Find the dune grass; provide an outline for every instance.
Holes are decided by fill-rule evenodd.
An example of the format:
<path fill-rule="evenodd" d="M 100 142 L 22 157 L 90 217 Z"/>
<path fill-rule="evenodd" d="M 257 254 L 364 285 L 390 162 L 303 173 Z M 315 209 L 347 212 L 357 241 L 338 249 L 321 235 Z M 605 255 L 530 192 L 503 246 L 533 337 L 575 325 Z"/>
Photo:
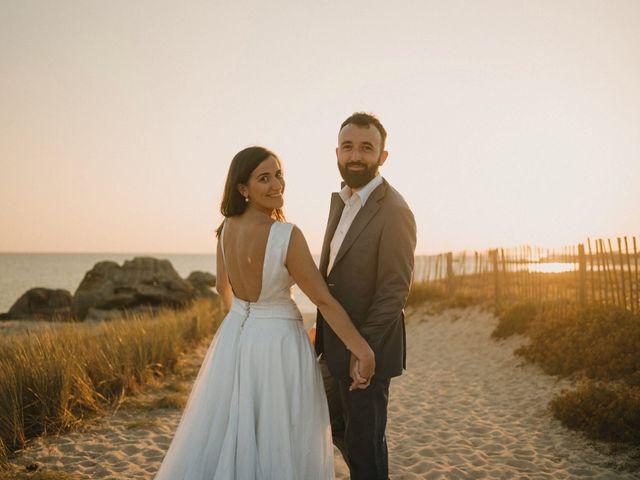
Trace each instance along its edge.
<path fill-rule="evenodd" d="M 407 306 L 414 306 L 426 302 L 430 302 L 444 299 L 445 295 L 439 287 L 431 282 L 416 282 L 412 284 L 407 300 Z"/>
<path fill-rule="evenodd" d="M 70 430 L 87 418 L 101 414 L 116 406 L 127 396 L 149 381 L 177 368 L 180 355 L 201 340 L 214 334 L 223 317 L 221 306 L 210 301 L 202 300 L 183 310 L 163 310 L 152 315 L 136 315 L 101 323 L 74 323 L 54 328 L 45 327 L 35 333 L 30 332 L 0 338 L 0 464 L 12 453 L 25 446 L 28 440 L 37 436 Z M 176 405 L 180 402 L 175 398 L 171 405 Z"/>

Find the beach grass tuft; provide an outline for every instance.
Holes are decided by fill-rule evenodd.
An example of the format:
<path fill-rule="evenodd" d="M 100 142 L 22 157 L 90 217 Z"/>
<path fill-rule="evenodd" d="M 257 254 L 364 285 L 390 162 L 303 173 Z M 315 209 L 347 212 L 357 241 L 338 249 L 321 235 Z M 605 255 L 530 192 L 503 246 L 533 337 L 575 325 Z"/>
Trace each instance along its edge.
<path fill-rule="evenodd" d="M 0 338 L 0 462 L 12 452 L 25 446 L 29 439 L 42 435 L 67 431 L 82 423 L 84 419 L 103 413 L 116 406 L 128 395 L 139 390 L 140 386 L 178 368 L 180 355 L 202 339 L 212 336 L 223 317 L 220 304 L 201 299 L 184 310 L 163 310 L 154 314 L 131 315 L 119 319 L 97 323 L 74 323 L 54 328 L 45 327 L 36 332 L 12 335 Z"/>

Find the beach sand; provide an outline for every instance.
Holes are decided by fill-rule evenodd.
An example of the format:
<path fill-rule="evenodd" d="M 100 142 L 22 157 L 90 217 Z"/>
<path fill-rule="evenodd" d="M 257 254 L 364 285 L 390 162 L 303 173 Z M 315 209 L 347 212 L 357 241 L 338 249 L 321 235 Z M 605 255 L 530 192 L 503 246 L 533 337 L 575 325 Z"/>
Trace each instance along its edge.
<path fill-rule="evenodd" d="M 401 377 L 392 379 L 387 434 L 390 456 L 390 475 L 394 479 L 630 479 L 639 477 L 638 465 L 639 449 L 626 448 L 613 454 L 608 445 L 589 441 L 581 434 L 567 430 L 550 414 L 547 405 L 554 394 L 570 386 L 570 382 L 545 375 L 536 366 L 523 364 L 512 352 L 524 339 L 514 337 L 497 343 L 489 338 L 497 322 L 494 316 L 477 308 L 431 312 L 429 305 L 407 312 L 408 369 Z M 113 415 L 88 425 L 82 431 L 37 440 L 12 461 L 17 471 L 34 462 L 43 470 L 62 470 L 75 473 L 77 478 L 106 479 L 152 479 L 170 442 L 180 417 L 180 410 L 149 407 L 168 390 L 149 388 L 145 393 L 129 401 Z M 186 358 L 186 369 L 180 381 L 186 393 L 207 348 L 205 343 Z M 336 472 L 339 479 L 348 479 L 348 469 L 336 450 Z"/>

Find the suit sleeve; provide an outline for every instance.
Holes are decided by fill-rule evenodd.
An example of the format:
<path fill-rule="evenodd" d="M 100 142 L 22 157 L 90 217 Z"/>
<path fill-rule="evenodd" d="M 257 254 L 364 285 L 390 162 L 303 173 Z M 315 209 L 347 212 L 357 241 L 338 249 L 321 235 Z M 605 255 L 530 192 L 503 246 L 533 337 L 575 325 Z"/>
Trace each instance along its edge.
<path fill-rule="evenodd" d="M 375 351 L 382 346 L 388 329 L 400 320 L 405 303 L 410 289 L 414 264 L 414 255 L 416 244 L 416 226 L 414 217 L 409 207 L 403 206 L 391 213 L 385 221 L 379 245 L 376 285 L 372 303 L 368 311 L 366 320 L 359 325 L 359 330 Z"/>

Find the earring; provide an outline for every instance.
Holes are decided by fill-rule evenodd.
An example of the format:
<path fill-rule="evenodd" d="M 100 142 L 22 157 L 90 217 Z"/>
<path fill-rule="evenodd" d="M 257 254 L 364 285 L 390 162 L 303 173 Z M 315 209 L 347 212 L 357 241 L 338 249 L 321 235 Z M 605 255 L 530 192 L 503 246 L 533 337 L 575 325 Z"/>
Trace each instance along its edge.
<path fill-rule="evenodd" d="M 248 203 L 249 201 L 248 195 L 247 197 L 244 197 L 245 201 L 245 203 Z"/>

